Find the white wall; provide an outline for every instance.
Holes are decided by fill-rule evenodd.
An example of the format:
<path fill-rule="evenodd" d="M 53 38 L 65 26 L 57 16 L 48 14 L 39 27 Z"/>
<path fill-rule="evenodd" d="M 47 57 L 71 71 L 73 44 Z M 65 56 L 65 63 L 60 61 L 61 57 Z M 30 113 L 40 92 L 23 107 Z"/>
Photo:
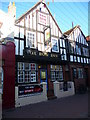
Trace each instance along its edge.
<path fill-rule="evenodd" d="M 71 86 L 72 87 L 67 89 L 69 90 L 65 91 L 63 89 L 63 82 L 58 82 L 56 81 L 52 84 L 54 84 L 54 95 L 58 97 L 57 98 L 65 97 L 70 96 L 75 94 L 74 85 L 74 83 L 73 82 L 67 82 L 67 85 L 69 83 Z M 62 89 L 60 88 L 62 85 Z"/>
<path fill-rule="evenodd" d="M 44 82 L 40 83 L 43 85 L 43 92 L 35 94 L 29 95 L 31 96 L 23 97 L 19 97 L 18 94 L 18 87 L 15 87 L 15 107 L 18 107 L 26 105 L 40 102 L 48 100 L 47 99 L 47 89 L 46 88 L 47 84 Z"/>

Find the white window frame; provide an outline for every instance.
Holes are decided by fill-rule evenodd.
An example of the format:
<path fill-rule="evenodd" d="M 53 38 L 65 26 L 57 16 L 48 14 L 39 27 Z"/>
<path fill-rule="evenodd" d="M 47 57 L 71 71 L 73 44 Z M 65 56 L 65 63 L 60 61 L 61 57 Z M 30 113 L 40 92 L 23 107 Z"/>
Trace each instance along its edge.
<path fill-rule="evenodd" d="M 35 48 L 36 48 L 36 37 L 36 33 L 31 31 L 26 31 L 26 47 Z M 30 45 L 29 47 L 28 43 L 27 38 L 28 40 L 28 33 L 31 34 L 35 35 L 34 36 L 34 45 L 35 47 L 34 47 Z M 30 38 L 29 41 L 30 43 Z M 29 37 L 30 37 L 30 36 L 29 35 Z"/>
<path fill-rule="evenodd" d="M 37 67 L 36 63 L 30 63 L 18 62 L 18 66 L 20 63 L 20 69 L 18 68 L 18 83 L 29 83 L 32 82 L 30 83 L 35 82 L 37 81 L 37 71 L 36 67 L 37 69 L 36 65 Z M 31 69 L 31 64 L 35 64 L 35 69 Z M 23 77 L 21 79 L 19 76 L 20 74 L 19 73 L 22 72 L 23 73 Z M 25 64 L 28 64 L 29 68 L 26 69 L 25 66 Z M 27 75 L 31 75 L 29 77 L 25 78 L 25 74 Z M 31 76 L 33 76 L 35 77 L 32 77 L 33 79 L 32 81 L 31 77 Z M 22 80 L 22 81 L 19 80 L 23 79 Z M 27 74 L 25 73 L 28 72 Z M 34 74 L 33 75 L 33 73 L 34 73 Z M 21 73 L 21 75 L 22 75 L 22 74 Z"/>
<path fill-rule="evenodd" d="M 62 81 L 63 80 L 63 69 L 61 65 L 52 65 L 50 67 L 51 68 L 51 81 L 56 81 L 57 80 L 57 81 Z M 52 69 L 52 66 L 54 69 Z M 61 80 L 60 78 L 62 78 Z M 53 73 L 53 76 L 52 73 Z M 55 68 L 55 67 L 57 67 Z M 62 77 L 61 77 L 62 76 Z"/>

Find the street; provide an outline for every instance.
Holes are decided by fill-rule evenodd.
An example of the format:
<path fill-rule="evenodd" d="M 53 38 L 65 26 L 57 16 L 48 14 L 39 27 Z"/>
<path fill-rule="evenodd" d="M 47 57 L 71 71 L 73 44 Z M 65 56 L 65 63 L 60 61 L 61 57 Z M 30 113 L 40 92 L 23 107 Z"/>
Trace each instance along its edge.
<path fill-rule="evenodd" d="M 87 93 L 85 94 L 79 94 L 68 97 L 62 98 L 57 99 L 49 100 L 48 101 L 34 104 L 32 104 L 25 106 L 13 109 L 5 110 L 3 112 L 3 118 L 87 118 L 88 116 L 88 95 Z"/>

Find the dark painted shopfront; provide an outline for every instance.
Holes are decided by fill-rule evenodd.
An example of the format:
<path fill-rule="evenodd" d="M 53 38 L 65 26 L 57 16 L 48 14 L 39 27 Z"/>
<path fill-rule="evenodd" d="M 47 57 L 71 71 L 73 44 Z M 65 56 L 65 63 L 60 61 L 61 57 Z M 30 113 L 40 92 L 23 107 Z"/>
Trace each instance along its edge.
<path fill-rule="evenodd" d="M 12 42 L 8 42 L 5 44 L 0 44 L 0 58 L 1 62 L 0 67 L 2 69 L 1 74 L 2 77 L 0 79 L 0 87 L 1 93 L 0 93 L 2 96 L 2 109 L 11 108 L 15 106 L 15 44 Z"/>

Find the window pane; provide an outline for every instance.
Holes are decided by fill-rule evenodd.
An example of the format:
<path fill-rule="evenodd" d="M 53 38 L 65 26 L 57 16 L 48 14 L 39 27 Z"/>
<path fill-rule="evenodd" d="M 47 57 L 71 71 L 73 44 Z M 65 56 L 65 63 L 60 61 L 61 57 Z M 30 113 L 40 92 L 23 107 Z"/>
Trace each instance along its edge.
<path fill-rule="evenodd" d="M 36 46 L 36 34 L 33 32 L 27 31 L 26 38 L 26 46 L 31 48 L 35 48 Z"/>
<path fill-rule="evenodd" d="M 70 61 L 73 61 L 73 57 L 74 56 L 70 55 Z"/>
<path fill-rule="evenodd" d="M 63 80 L 63 71 L 62 66 L 58 65 L 51 65 L 51 76 L 51 81 L 53 81 L 57 80 L 58 81 Z M 56 68 L 54 69 L 52 69 L 52 68 Z M 52 67 L 52 66 L 53 66 L 54 67 Z"/>
<path fill-rule="evenodd" d="M 83 78 L 83 69 L 82 68 L 78 68 L 78 78 Z"/>

